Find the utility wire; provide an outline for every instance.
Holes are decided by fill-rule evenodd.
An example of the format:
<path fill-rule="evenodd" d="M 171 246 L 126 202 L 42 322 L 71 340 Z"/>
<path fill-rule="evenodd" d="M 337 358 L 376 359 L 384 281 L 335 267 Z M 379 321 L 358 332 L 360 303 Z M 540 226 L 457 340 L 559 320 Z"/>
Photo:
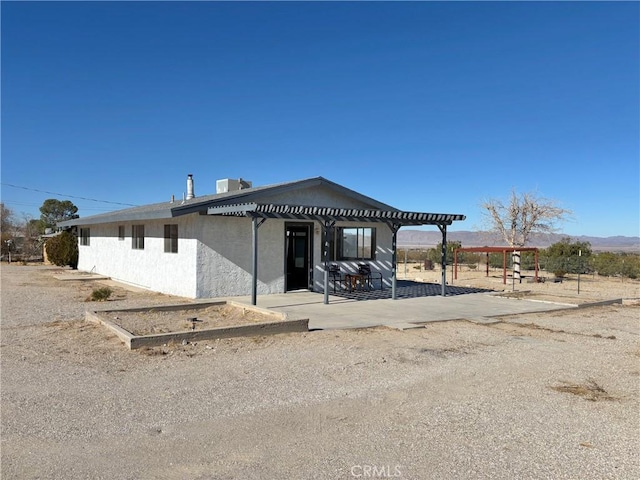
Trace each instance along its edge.
<path fill-rule="evenodd" d="M 134 207 L 139 205 L 110 201 L 96 199 L 78 196 L 69 195 L 53 192 L 40 190 L 11 184 L 2 182 L 1 185 L 16 188 L 32 191 L 54 195 L 65 197 L 72 198 L 80 199 L 89 201 L 119 205 L 128 206 L 132 206 Z"/>
<path fill-rule="evenodd" d="M 16 201 L 9 200 L 5 199 L 2 199 L 2 203 L 6 205 L 14 205 L 34 207 L 40 207 L 42 204 L 31 203 L 27 203 Z M 83 210 L 100 211 L 107 212 L 113 210 L 108 207 L 88 207 L 76 205 L 79 210 Z"/>

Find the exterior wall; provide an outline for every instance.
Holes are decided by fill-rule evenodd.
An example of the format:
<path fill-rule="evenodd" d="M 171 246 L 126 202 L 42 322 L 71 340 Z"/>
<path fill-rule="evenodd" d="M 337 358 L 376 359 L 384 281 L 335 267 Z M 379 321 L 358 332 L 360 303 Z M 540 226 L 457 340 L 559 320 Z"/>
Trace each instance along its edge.
<path fill-rule="evenodd" d="M 182 217 L 160 220 L 90 225 L 90 246 L 79 245 L 79 259 L 78 270 L 90 271 L 111 277 L 112 279 L 158 292 L 188 297 L 196 297 L 196 263 L 197 241 L 194 236 L 197 225 L 197 215 L 190 215 Z M 178 224 L 178 253 L 164 253 L 164 224 Z M 144 249 L 138 250 L 132 248 L 132 223 L 145 225 Z M 125 226 L 125 240 L 118 239 L 118 225 Z"/>
<path fill-rule="evenodd" d="M 200 215 L 196 213 L 169 219 L 87 225 L 90 229 L 90 246 L 79 246 L 79 270 L 96 272 L 120 281 L 163 293 L 194 298 L 211 298 L 251 294 L 252 280 L 252 220 L 244 217 Z M 267 219 L 258 230 L 258 295 L 284 292 L 286 271 L 285 250 L 285 219 Z M 271 196 L 264 200 L 275 203 L 350 208 L 368 208 L 368 205 L 329 189 L 314 187 Z M 386 286 L 390 285 L 391 271 L 391 232 L 385 223 L 342 223 L 335 226 L 376 227 L 376 260 L 368 262 L 373 270 L 382 272 Z M 322 245 L 323 226 L 318 222 L 313 222 L 312 289 L 319 292 L 324 291 L 324 263 L 322 259 Z M 178 253 L 164 253 L 164 224 L 178 224 Z M 132 250 L 132 224 L 143 224 L 145 228 L 145 244 L 143 250 Z M 344 273 L 357 272 L 357 261 L 343 262 L 337 261 Z M 118 225 L 125 226 L 125 240 L 118 240 Z"/>
<path fill-rule="evenodd" d="M 193 214 L 171 219 L 94 225 L 90 225 L 90 246 L 79 245 L 80 252 L 78 269 L 108 276 L 115 280 L 159 292 L 192 298 L 212 298 L 226 296 L 247 295 L 251 293 L 252 267 L 252 227 L 250 218 L 220 217 Z M 279 220 L 269 220 L 258 229 L 259 241 L 258 294 L 284 292 L 284 222 Z M 164 224 L 178 224 L 178 253 L 164 253 Z M 143 251 L 132 249 L 131 229 L 133 224 L 142 224 L 145 228 L 145 243 Z M 118 225 L 125 226 L 125 240 L 118 240 Z"/>
<path fill-rule="evenodd" d="M 268 199 L 275 203 L 299 205 L 319 205 L 327 207 L 346 208 L 371 208 L 370 205 L 359 202 L 350 197 L 341 194 L 321 187 L 314 187 L 290 192 Z M 392 236 L 391 231 L 385 223 L 355 223 L 339 222 L 334 226 L 363 227 L 376 228 L 376 260 L 366 261 L 373 271 L 382 272 L 385 288 L 391 286 L 392 253 Z M 323 226 L 318 222 L 314 222 L 312 263 L 313 267 L 312 276 L 312 291 L 324 292 L 324 264 L 322 260 L 323 240 Z M 358 261 L 332 261 L 340 266 L 343 273 L 358 272 Z M 265 226 L 275 220 L 267 220 L 260 229 L 260 235 Z M 281 270 L 284 274 L 284 256 L 281 260 Z M 263 246 L 262 237 L 260 237 L 259 246 Z M 284 222 L 280 232 L 284 235 Z M 280 251 L 284 254 L 284 245 Z M 283 235 L 280 241 L 284 242 Z"/>
<path fill-rule="evenodd" d="M 244 217 L 226 217 L 202 216 L 197 255 L 197 298 L 204 298 L 241 295 L 251 294 L 252 276 L 252 220 Z M 280 293 L 284 292 L 285 259 L 284 254 L 284 221 L 275 219 L 265 221 L 258 229 L 258 294 Z"/>
<path fill-rule="evenodd" d="M 330 263 L 339 265 L 341 269 L 342 274 L 358 272 L 358 263 L 366 263 L 370 265 L 372 272 L 378 272 L 382 274 L 384 288 L 391 288 L 392 260 L 392 234 L 390 228 L 384 223 L 357 223 L 337 222 L 335 227 L 354 227 L 376 228 L 376 249 L 375 260 L 351 261 L 331 261 Z M 314 243 L 314 254 L 313 291 L 324 292 L 324 264 L 321 260 L 323 247 L 322 240 L 322 230 L 315 234 Z"/>

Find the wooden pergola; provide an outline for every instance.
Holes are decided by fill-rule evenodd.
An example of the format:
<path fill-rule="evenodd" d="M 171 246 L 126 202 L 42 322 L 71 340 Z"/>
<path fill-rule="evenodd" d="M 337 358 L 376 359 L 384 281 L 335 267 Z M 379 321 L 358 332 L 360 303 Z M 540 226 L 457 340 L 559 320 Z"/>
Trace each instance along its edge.
<path fill-rule="evenodd" d="M 538 255 L 539 249 L 536 247 L 505 247 L 501 246 L 495 247 L 490 247 L 487 246 L 483 247 L 477 247 L 457 248 L 454 252 L 454 279 L 457 279 L 458 256 L 458 252 L 465 252 L 486 253 L 486 276 L 489 277 L 489 253 L 503 253 L 503 284 L 506 284 L 506 280 L 507 276 L 506 272 L 507 256 L 507 252 L 512 252 L 535 251 L 535 282 L 537 282 L 539 269 L 538 260 Z"/>
<path fill-rule="evenodd" d="M 315 206 L 285 205 L 279 204 L 264 204 L 253 202 L 236 204 L 210 206 L 207 210 L 207 215 L 221 215 L 244 216 L 252 219 L 252 290 L 251 299 L 252 305 L 256 305 L 257 297 L 258 239 L 258 228 L 268 219 L 305 220 L 320 222 L 324 229 L 324 239 L 329 238 L 329 234 L 337 221 L 346 222 L 374 222 L 387 224 L 392 234 L 392 299 L 396 300 L 396 269 L 397 247 L 397 232 L 403 225 L 436 225 L 442 233 L 442 273 L 441 292 L 442 296 L 446 296 L 446 255 L 447 227 L 455 221 L 465 220 L 466 216 L 459 214 L 450 214 L 367 209 L 339 208 Z M 329 304 L 329 283 L 328 274 L 329 266 L 328 241 L 324 242 L 324 303 Z"/>

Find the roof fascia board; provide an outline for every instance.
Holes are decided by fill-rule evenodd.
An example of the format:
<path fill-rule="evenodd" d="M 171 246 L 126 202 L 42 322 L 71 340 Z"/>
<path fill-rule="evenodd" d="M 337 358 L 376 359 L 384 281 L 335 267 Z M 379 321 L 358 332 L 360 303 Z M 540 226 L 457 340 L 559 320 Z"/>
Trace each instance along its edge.
<path fill-rule="evenodd" d="M 62 228 L 81 225 L 91 225 L 113 223 L 131 222 L 148 220 L 165 219 L 173 218 L 169 210 L 162 210 L 164 211 L 150 212 L 146 212 L 124 213 L 109 215 L 97 218 L 87 217 L 70 220 L 58 223 L 57 226 Z"/>

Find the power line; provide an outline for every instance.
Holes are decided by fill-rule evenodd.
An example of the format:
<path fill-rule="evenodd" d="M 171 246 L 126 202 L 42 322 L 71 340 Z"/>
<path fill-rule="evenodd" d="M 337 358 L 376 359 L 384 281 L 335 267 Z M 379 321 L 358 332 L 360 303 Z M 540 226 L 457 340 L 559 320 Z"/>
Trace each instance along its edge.
<path fill-rule="evenodd" d="M 53 192 L 40 190 L 32 188 L 6 183 L 0 183 L 2 185 L 25 190 L 32 191 L 54 195 L 65 197 L 72 198 L 80 199 L 89 201 L 126 206 L 132 206 L 134 207 L 139 205 L 118 202 L 102 200 L 84 197 L 78 196 L 69 195 Z"/>
<path fill-rule="evenodd" d="M 6 205 L 14 205 L 34 207 L 41 207 L 42 204 L 30 203 L 15 201 L 4 199 L 2 199 L 2 203 Z M 80 205 L 76 205 L 79 210 L 85 210 L 98 211 L 107 212 L 113 210 L 108 207 L 102 207 L 104 208 L 96 207 L 87 207 Z"/>

